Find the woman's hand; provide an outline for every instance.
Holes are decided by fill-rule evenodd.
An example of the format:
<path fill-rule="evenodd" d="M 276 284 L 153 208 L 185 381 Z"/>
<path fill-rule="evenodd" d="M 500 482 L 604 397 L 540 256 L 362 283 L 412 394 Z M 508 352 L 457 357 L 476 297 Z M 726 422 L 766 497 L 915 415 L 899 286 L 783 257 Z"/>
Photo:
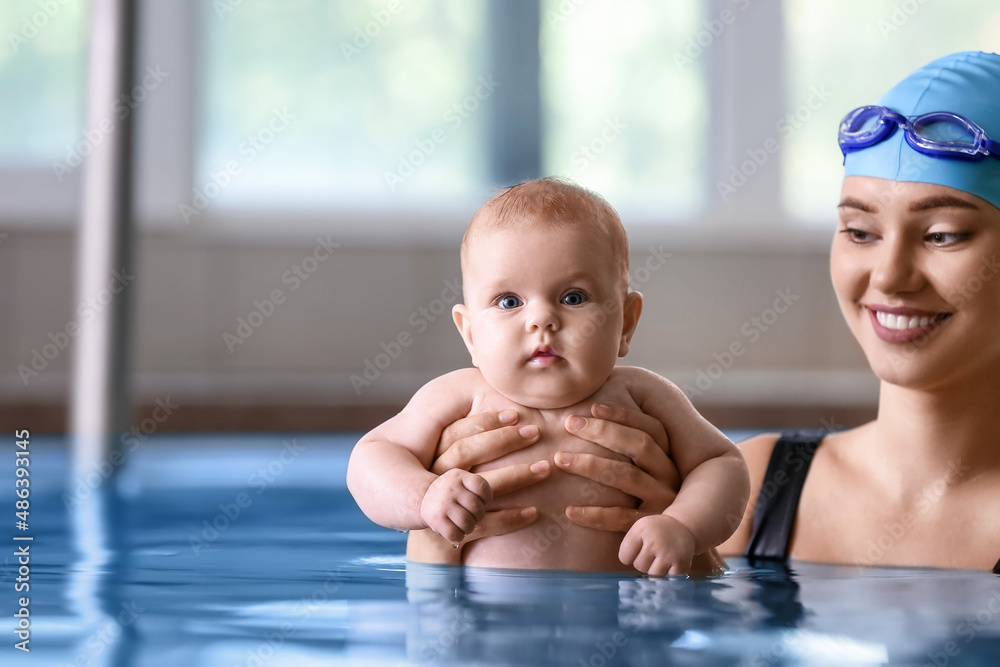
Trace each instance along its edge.
<path fill-rule="evenodd" d="M 458 421 L 447 427 L 442 435 L 431 471 L 440 475 L 452 469 L 468 470 L 478 464 L 490 461 L 533 444 L 538 440 L 539 432 L 536 425 L 517 427 L 518 414 L 514 409 L 500 412 L 484 412 Z M 411 531 L 407 545 L 407 559 L 418 562 L 461 565 L 462 546 L 480 538 L 506 534 L 523 528 L 535 522 L 538 517 L 537 507 L 525 507 L 486 512 L 484 518 L 460 542 L 452 543 L 430 530 Z M 510 465 L 479 473 L 489 484 L 495 497 L 541 481 L 549 476 L 552 468 L 547 460 L 543 459 L 532 463 Z"/>
<path fill-rule="evenodd" d="M 627 533 L 638 520 L 644 517 L 661 514 L 673 501 L 680 486 L 680 475 L 668 455 L 669 445 L 666 431 L 658 420 L 637 410 L 616 405 L 596 404 L 591 408 L 592 418 L 573 416 L 566 419 L 566 429 L 577 436 L 630 458 L 632 463 L 581 453 L 557 452 L 554 458 L 556 465 L 565 472 L 581 476 L 622 491 L 640 500 L 637 508 L 582 506 L 569 506 L 566 510 L 567 517 L 578 525 L 600 530 Z M 725 569 L 725 563 L 714 549 L 694 557 L 690 573 L 707 574 L 719 573 Z M 634 564 L 637 568 L 655 574 L 648 567 L 643 568 L 644 560 Z"/>
<path fill-rule="evenodd" d="M 659 514 L 668 507 L 675 497 L 680 485 L 679 473 L 667 453 L 669 446 L 666 431 L 658 420 L 637 410 L 615 405 L 595 404 L 592 408 L 592 418 L 573 416 L 566 420 L 566 429 L 577 436 L 628 457 L 634 464 L 583 453 L 556 452 L 555 464 L 565 472 L 581 476 L 620 490 L 641 500 L 638 508 L 569 506 L 566 515 L 577 525 L 603 530 L 626 532 L 637 519 L 652 514 Z"/>
<path fill-rule="evenodd" d="M 475 465 L 495 460 L 508 453 L 522 449 L 536 442 L 539 437 L 538 427 L 533 425 L 517 426 L 519 415 L 515 410 L 510 409 L 500 412 L 485 412 L 462 419 L 446 427 L 441 437 L 431 471 L 437 475 L 454 468 L 468 470 Z"/>
<path fill-rule="evenodd" d="M 484 517 L 461 541 L 453 543 L 429 529 L 410 532 L 407 544 L 407 559 L 417 562 L 457 565 L 462 564 L 462 546 L 480 538 L 506 534 L 526 527 L 537 521 L 539 514 L 536 507 L 487 511 Z M 507 466 L 479 473 L 489 484 L 495 497 L 538 482 L 549 476 L 551 468 L 547 461 Z"/>

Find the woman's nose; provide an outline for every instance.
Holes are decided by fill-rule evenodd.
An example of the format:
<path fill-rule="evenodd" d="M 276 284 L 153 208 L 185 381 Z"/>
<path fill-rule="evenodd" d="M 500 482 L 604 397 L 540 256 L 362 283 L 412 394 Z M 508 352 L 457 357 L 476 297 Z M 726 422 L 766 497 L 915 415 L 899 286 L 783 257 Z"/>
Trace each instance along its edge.
<path fill-rule="evenodd" d="M 871 285 L 884 294 L 891 294 L 918 291 L 922 285 L 922 279 L 918 265 L 917 256 L 919 249 L 898 236 L 884 238 L 875 250 L 870 280 Z"/>

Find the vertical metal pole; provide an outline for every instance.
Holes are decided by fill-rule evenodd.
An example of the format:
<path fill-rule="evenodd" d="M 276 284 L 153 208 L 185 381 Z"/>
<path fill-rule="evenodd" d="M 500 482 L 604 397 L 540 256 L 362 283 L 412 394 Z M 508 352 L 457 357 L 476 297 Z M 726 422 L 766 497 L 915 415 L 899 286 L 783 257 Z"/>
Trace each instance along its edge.
<path fill-rule="evenodd" d="M 98 463 L 107 459 L 118 439 L 114 436 L 126 428 L 129 420 L 130 294 L 134 283 L 131 250 L 132 170 L 132 112 L 120 119 L 123 101 L 131 92 L 135 67 L 136 0 L 90 0 L 91 24 L 86 130 L 98 137 L 85 164 L 83 196 L 77 246 L 77 289 L 75 303 L 80 305 L 79 330 L 74 352 L 69 423 L 73 437 L 73 463 L 74 481 L 89 475 Z"/>

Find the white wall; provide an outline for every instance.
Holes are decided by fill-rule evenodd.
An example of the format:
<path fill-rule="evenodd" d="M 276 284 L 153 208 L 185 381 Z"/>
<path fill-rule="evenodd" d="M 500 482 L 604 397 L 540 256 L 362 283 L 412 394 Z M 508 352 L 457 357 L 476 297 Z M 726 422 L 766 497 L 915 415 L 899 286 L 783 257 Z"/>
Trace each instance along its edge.
<path fill-rule="evenodd" d="M 429 308 L 460 275 L 457 248 L 370 248 L 342 245 L 296 291 L 281 276 L 311 253 L 316 243 L 249 245 L 222 240 L 200 241 L 151 233 L 139 240 L 139 276 L 130 290 L 136 301 L 136 402 L 147 402 L 164 395 L 189 403 L 322 404 L 343 405 L 400 403 L 430 377 L 468 364 L 468 357 L 447 312 L 419 333 L 420 307 Z M 817 251 L 721 252 L 670 250 L 671 256 L 639 287 L 645 298 L 643 316 L 626 363 L 646 366 L 694 388 L 699 371 L 717 376 L 716 358 L 738 341 L 746 351 L 694 401 L 701 405 L 768 405 L 859 406 L 875 402 L 875 381 L 840 315 L 829 281 L 827 255 Z M 6 404 L 63 402 L 70 350 L 61 351 L 38 376 L 22 383 L 16 367 L 31 365 L 32 354 L 79 316 L 73 301 L 74 239 L 68 232 L 43 233 L 11 229 L 0 242 L 0 342 L 0 401 Z M 223 332 L 236 333 L 238 317 L 245 317 L 276 288 L 287 298 L 252 336 L 229 352 Z M 349 380 L 404 331 L 413 341 L 371 385 L 356 393 Z M 773 306 L 778 289 L 798 298 L 766 331 L 751 321 Z M 633 245 L 633 272 L 650 257 L 649 252 Z"/>

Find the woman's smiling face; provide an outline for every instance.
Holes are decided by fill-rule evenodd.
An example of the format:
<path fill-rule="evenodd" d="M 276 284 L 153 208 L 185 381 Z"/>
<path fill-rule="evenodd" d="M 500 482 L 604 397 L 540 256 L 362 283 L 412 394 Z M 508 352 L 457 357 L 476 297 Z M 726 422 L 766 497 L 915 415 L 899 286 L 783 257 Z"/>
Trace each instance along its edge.
<path fill-rule="evenodd" d="M 862 176 L 848 176 L 843 183 L 838 226 L 831 248 L 831 275 L 842 313 L 879 379 L 900 386 L 930 389 L 958 380 L 973 372 L 1000 366 L 1000 209 L 963 191 L 929 183 L 901 182 Z"/>

